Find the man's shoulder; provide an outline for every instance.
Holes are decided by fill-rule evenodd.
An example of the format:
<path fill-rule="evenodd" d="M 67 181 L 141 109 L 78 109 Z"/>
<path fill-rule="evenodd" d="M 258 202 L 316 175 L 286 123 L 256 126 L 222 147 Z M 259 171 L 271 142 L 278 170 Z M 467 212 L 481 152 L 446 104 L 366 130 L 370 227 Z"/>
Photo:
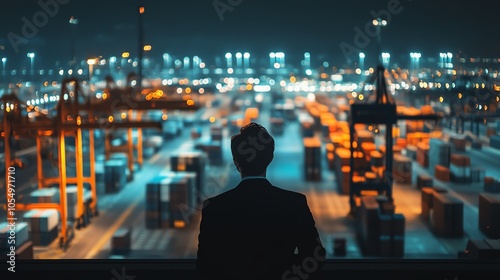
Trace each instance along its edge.
<path fill-rule="evenodd" d="M 203 201 L 203 208 L 205 209 L 208 205 L 212 204 L 218 204 L 228 200 L 228 197 L 232 195 L 234 193 L 234 189 L 229 189 L 231 190 L 228 190 L 215 196 L 208 198 Z"/>
<path fill-rule="evenodd" d="M 305 195 L 301 193 L 285 189 L 272 185 L 273 189 L 280 195 L 285 196 L 291 199 L 301 200 L 305 198 Z"/>

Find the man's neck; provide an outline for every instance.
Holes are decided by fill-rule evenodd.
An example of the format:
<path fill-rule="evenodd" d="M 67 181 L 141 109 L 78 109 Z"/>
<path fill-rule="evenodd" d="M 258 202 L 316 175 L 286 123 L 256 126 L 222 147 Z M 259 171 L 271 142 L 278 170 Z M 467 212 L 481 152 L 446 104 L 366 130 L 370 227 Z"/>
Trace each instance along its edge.
<path fill-rule="evenodd" d="M 241 174 L 241 179 L 245 178 L 246 177 L 266 177 L 266 172 L 263 173 L 258 175 L 251 175 Z"/>

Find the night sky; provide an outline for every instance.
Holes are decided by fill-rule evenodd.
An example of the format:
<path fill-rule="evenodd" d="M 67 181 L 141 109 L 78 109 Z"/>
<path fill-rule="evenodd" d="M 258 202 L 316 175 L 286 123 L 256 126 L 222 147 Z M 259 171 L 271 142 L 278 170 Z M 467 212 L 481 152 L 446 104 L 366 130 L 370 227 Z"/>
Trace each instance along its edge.
<path fill-rule="evenodd" d="M 217 15 L 213 0 L 188 0 L 176 1 L 145 0 L 141 2 L 146 7 L 145 27 L 145 43 L 152 44 L 153 50 L 148 54 L 160 58 L 162 53 L 167 52 L 177 57 L 198 55 L 208 62 L 213 63 L 215 55 L 223 56 L 226 52 L 249 51 L 252 56 L 266 59 L 269 51 L 286 51 L 288 61 L 298 63 L 304 51 L 310 51 L 314 60 L 328 60 L 339 65 L 347 62 L 339 45 L 343 42 L 356 48 L 354 27 L 364 30 L 366 24 L 374 18 L 369 11 L 387 10 L 387 4 L 398 0 L 297 0 L 293 1 L 273 0 L 217 0 L 224 5 L 237 4 L 222 14 L 223 20 Z M 98 55 L 105 57 L 118 56 L 124 51 L 128 51 L 135 57 L 137 53 L 137 9 L 139 1 L 107 0 L 59 0 L 59 11 L 37 30 L 36 35 L 19 43 L 17 54 L 8 37 L 8 33 L 22 36 L 23 16 L 33 23 L 33 15 L 43 10 L 38 2 L 51 2 L 57 0 L 1 0 L 0 5 L 0 45 L 5 45 L 5 50 L 0 50 L 1 57 L 8 56 L 11 63 L 29 63 L 25 53 L 32 51 L 37 53 L 37 61 L 41 64 L 60 60 L 66 62 L 70 58 L 71 27 L 68 22 L 71 15 L 79 19 L 76 29 L 76 55 L 81 59 Z M 500 1 L 485 0 L 465 1 L 422 0 L 400 0 L 400 12 L 391 16 L 388 26 L 382 30 L 383 48 L 394 56 L 409 56 L 410 51 L 419 51 L 424 56 L 438 56 L 441 51 L 463 51 L 464 55 L 496 57 L 500 56 L 500 35 L 498 31 L 498 14 L 500 10 Z M 369 43 L 359 49 L 367 54 L 367 62 L 377 51 L 376 37 L 369 37 Z"/>

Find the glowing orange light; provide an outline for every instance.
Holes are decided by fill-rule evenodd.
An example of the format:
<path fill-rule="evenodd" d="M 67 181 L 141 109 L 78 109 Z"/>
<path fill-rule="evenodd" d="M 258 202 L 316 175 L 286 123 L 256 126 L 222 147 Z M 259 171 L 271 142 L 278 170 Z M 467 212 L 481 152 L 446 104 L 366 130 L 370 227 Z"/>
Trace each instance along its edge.
<path fill-rule="evenodd" d="M 188 100 L 187 101 L 187 105 L 190 106 L 194 105 L 194 100 L 190 100 L 192 99 Z"/>
<path fill-rule="evenodd" d="M 145 12 L 145 8 L 142 6 L 140 7 L 139 8 L 139 13 L 142 14 Z"/>

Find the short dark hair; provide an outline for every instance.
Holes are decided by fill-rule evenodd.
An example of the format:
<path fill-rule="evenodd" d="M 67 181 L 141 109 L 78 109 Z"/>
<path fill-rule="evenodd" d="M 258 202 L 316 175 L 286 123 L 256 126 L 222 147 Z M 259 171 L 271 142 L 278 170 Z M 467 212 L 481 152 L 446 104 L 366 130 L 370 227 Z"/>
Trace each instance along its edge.
<path fill-rule="evenodd" d="M 249 123 L 241 128 L 239 133 L 231 137 L 231 150 L 233 158 L 237 163 L 240 168 L 241 173 L 249 176 L 261 174 L 265 171 L 270 163 L 273 159 L 275 146 L 273 137 L 268 132 L 262 125 L 255 123 Z"/>

